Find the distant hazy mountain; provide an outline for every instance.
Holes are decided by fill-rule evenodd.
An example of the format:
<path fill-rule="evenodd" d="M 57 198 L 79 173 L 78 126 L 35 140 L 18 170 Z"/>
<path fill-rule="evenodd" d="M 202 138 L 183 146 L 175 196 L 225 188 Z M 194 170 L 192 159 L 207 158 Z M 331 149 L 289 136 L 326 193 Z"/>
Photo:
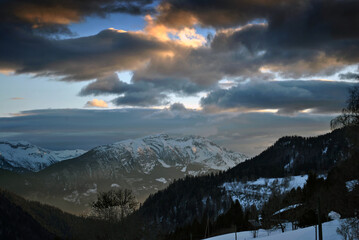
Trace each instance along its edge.
<path fill-rule="evenodd" d="M 192 136 L 177 138 L 162 134 L 132 140 L 128 140 L 97 147 L 78 157 L 70 160 L 57 163 L 35 174 L 24 176 L 24 180 L 11 189 L 24 196 L 56 205 L 69 212 L 79 212 L 87 208 L 89 202 L 94 200 L 98 192 L 118 187 L 132 189 L 140 201 L 144 200 L 148 195 L 166 187 L 174 180 L 189 175 L 194 176 L 228 169 L 247 159 L 245 155 L 227 150 L 202 137 Z"/>
<path fill-rule="evenodd" d="M 39 171 L 55 163 L 68 159 L 74 158 L 79 156 L 87 152 L 83 150 L 73 150 L 53 151 L 41 148 L 24 141 L 10 141 L 0 140 L 0 168 L 13 171 L 20 172 L 32 171 L 35 172 Z"/>

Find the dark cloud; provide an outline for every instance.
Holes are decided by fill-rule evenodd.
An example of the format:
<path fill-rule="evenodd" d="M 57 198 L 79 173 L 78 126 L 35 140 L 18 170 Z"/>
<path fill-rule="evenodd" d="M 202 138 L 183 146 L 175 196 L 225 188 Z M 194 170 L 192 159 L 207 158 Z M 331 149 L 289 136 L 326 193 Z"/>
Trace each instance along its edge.
<path fill-rule="evenodd" d="M 160 14 L 158 18 L 159 22 L 175 27 L 187 26 L 188 24 L 192 24 L 191 17 L 198 21 L 202 25 L 219 28 L 226 27 L 231 27 L 246 23 L 254 19 L 263 18 L 267 18 L 276 13 L 278 14 L 290 9 L 295 10 L 293 9 L 301 10 L 301 6 L 304 1 L 288 0 L 257 0 L 253 1 L 249 0 L 186 0 L 163 0 L 160 6 Z"/>
<path fill-rule="evenodd" d="M 342 108 L 348 96 L 348 90 L 354 84 L 342 82 L 312 81 L 274 81 L 270 82 L 254 82 L 238 85 L 227 90 L 223 89 L 211 92 L 207 97 L 201 99 L 201 105 L 205 108 L 209 108 L 214 107 L 220 110 L 239 108 L 243 111 L 267 109 L 279 109 L 279 113 L 288 114 L 292 114 L 302 110 L 311 109 L 315 112 L 328 113 L 332 113 L 339 112 Z"/>
<path fill-rule="evenodd" d="M 295 19 L 299 19 L 299 26 L 305 24 L 311 30 L 316 30 L 326 31 L 329 29 L 318 29 L 318 27 L 330 27 L 334 36 L 358 36 L 357 33 L 353 33 L 354 26 L 351 24 L 358 24 L 358 19 L 357 12 L 359 5 L 358 1 L 348 0 L 341 1 L 331 0 L 230 0 L 163 0 L 160 5 L 159 10 L 159 15 L 157 19 L 161 23 L 175 27 L 187 26 L 194 23 L 190 22 L 191 17 L 195 18 L 200 24 L 217 28 L 230 27 L 235 27 L 239 25 L 244 25 L 256 19 L 265 19 L 274 27 L 283 26 L 289 23 L 288 20 Z M 296 29 L 297 24 L 292 27 L 293 31 L 300 30 L 304 29 Z M 185 19 L 182 16 L 190 16 Z M 303 20 L 306 20 L 304 24 Z"/>
<path fill-rule="evenodd" d="M 112 94 L 121 95 L 112 101 L 115 105 L 120 106 L 124 105 L 127 106 L 140 106 L 144 107 L 161 105 L 165 105 L 168 103 L 166 95 L 158 91 L 149 83 L 144 82 L 140 82 L 133 84 L 129 84 L 124 82 L 120 80 L 116 74 L 111 75 L 103 78 L 100 78 L 90 84 L 81 90 L 80 95 L 99 95 Z"/>
<path fill-rule="evenodd" d="M 216 87 L 219 81 L 225 77 L 244 78 L 248 77 L 255 78 L 265 78 L 266 74 L 259 73 L 260 61 L 260 57 L 256 52 L 250 53 L 245 46 L 242 45 L 237 48 L 228 49 L 220 48 L 218 43 L 216 48 L 208 47 L 203 47 L 195 49 L 186 48 L 188 49 L 181 48 L 175 51 L 175 56 L 169 59 L 157 57 L 152 58 L 145 68 L 134 70 L 133 81 L 139 81 L 143 80 L 167 85 L 171 84 L 180 94 L 192 94 L 202 90 L 210 90 Z"/>
<path fill-rule="evenodd" d="M 229 49 L 233 50 L 240 49 L 248 52 L 248 56 L 262 53 L 260 58 L 248 65 L 256 66 L 261 65 L 269 65 L 273 71 L 278 72 L 287 78 L 297 78 L 316 75 L 331 75 L 348 64 L 356 64 L 359 60 L 359 5 L 358 1 L 347 0 L 343 1 L 329 0 L 258 0 L 254 1 L 248 0 L 227 0 L 223 1 L 211 0 L 207 1 L 181 0 L 166 0 L 161 3 L 160 12 L 157 18 L 158 23 L 176 27 L 190 26 L 194 24 L 190 16 L 203 26 L 209 26 L 219 28 L 243 26 L 251 22 L 263 22 L 263 27 L 253 26 L 234 31 L 230 34 L 216 34 L 212 44 L 213 48 L 222 50 Z"/>
<path fill-rule="evenodd" d="M 195 93 L 203 89 L 199 87 L 186 87 L 189 85 L 195 85 L 190 83 L 186 84 L 182 81 L 178 81 L 172 84 L 172 81 L 154 81 L 146 80 L 136 81 L 130 84 L 121 81 L 115 73 L 106 77 L 99 78 L 82 89 L 80 93 L 81 96 L 93 95 L 97 96 L 98 95 L 115 94 L 120 96 L 113 100 L 114 104 L 119 106 L 123 105 L 130 106 L 151 106 L 164 105 L 168 104 L 168 93 L 175 92 L 182 92 L 190 94 Z"/>
<path fill-rule="evenodd" d="M 204 112 L 187 110 L 184 114 L 168 109 L 159 110 L 151 109 L 131 109 L 103 110 L 78 110 L 74 109 L 52 110 L 37 110 L 22 112 L 20 116 L 9 118 L 0 118 L 0 137 L 12 140 L 25 140 L 50 149 L 74 149 L 78 148 L 87 149 L 103 144 L 107 144 L 126 139 L 161 133 L 168 133 L 172 135 L 198 135 L 210 138 L 217 143 L 235 151 L 241 151 L 252 156 L 259 153 L 272 144 L 280 137 L 286 135 L 296 135 L 311 136 L 330 131 L 329 124 L 331 117 L 322 115 L 300 114 L 295 117 L 263 113 L 231 114 L 205 114 Z"/>
<path fill-rule="evenodd" d="M 126 83 L 120 80 L 116 74 L 113 74 L 106 77 L 99 78 L 82 89 L 80 93 L 81 96 L 94 95 L 94 96 L 112 94 L 121 95 L 112 101 L 116 106 L 137 106 L 146 107 L 151 106 L 166 105 L 169 103 L 169 99 L 168 95 L 172 93 L 182 96 L 193 95 L 198 93 L 198 92 L 211 89 L 211 86 L 201 86 L 184 79 L 170 79 L 162 78 L 164 79 L 133 78 L 131 83 Z"/>
<path fill-rule="evenodd" d="M 111 94 L 123 94 L 130 91 L 143 91 L 147 89 L 136 87 L 138 88 L 134 88 L 133 85 L 125 83 L 118 78 L 117 74 L 112 74 L 110 75 L 105 77 L 99 78 L 95 81 L 91 83 L 81 90 L 80 95 L 83 96 L 89 95 L 93 95 L 98 96 L 96 95 Z"/>
<path fill-rule="evenodd" d="M 22 25 L 23 28 L 34 29 L 49 33 L 64 33 L 68 32 L 67 25 L 74 22 L 83 21 L 85 16 L 95 16 L 104 17 L 110 13 L 118 12 L 138 15 L 139 14 L 150 13 L 154 10 L 149 6 L 154 2 L 151 0 L 89 0 L 85 1 L 77 0 L 64 0 L 60 1 L 46 0 L 34 0 L 30 1 L 24 0 L 6 0 L 0 2 L 0 21 L 7 24 L 16 25 Z"/>
<path fill-rule="evenodd" d="M 18 73 L 35 73 L 39 75 L 49 75 L 62 76 L 62 80 L 70 81 L 87 80 L 105 76 L 117 70 L 131 70 L 148 61 L 150 57 L 169 51 L 170 47 L 167 43 L 161 43 L 141 33 L 134 33 L 122 32 L 114 30 L 105 30 L 94 36 L 77 38 L 64 40 L 58 40 L 48 39 L 15 29 L 8 27 L 0 29 L 0 35 L 3 36 L 0 40 L 0 68 L 13 69 Z"/>
<path fill-rule="evenodd" d="M 236 29 L 232 29 L 224 31 L 218 31 L 211 43 L 211 48 L 215 51 L 232 51 L 233 49 L 237 49 L 243 47 L 250 53 L 254 54 L 259 51 L 265 50 L 264 42 L 262 40 L 265 36 L 267 29 L 267 24 L 250 24 L 243 27 Z"/>
<path fill-rule="evenodd" d="M 356 64 L 359 60 L 359 40 L 355 38 L 350 40 L 339 37 L 334 38 L 330 37 L 330 30 L 326 28 L 322 31 L 307 25 L 307 20 L 292 17 L 286 26 L 272 26 L 270 22 L 248 24 L 239 28 L 218 30 L 208 46 L 195 49 L 186 49 L 179 51 L 175 51 L 175 56 L 169 59 L 161 58 L 152 58 L 146 67 L 135 71 L 133 77 L 134 81 L 144 79 L 158 81 L 165 79 L 175 85 L 177 79 L 183 79 L 187 82 L 192 82 L 202 86 L 211 86 L 211 88 L 224 78 L 236 79 L 237 81 L 250 80 L 266 80 L 275 78 L 276 76 L 297 79 L 304 77 L 310 78 L 317 76 L 330 76 L 338 72 L 350 64 Z M 298 24 L 303 24 L 299 28 Z"/>
<path fill-rule="evenodd" d="M 157 79 L 141 78 L 137 79 L 137 77 L 133 78 L 132 77 L 133 83 L 129 84 L 122 81 L 118 78 L 117 74 L 112 74 L 105 77 L 99 78 L 81 90 L 80 95 L 86 95 L 117 94 L 123 94 L 131 92 L 140 92 L 151 91 L 155 89 L 159 92 L 170 92 L 181 93 L 185 95 L 195 94 L 201 91 L 206 88 L 195 84 L 187 80 L 181 79 Z"/>
<path fill-rule="evenodd" d="M 339 74 L 340 79 L 345 80 L 359 80 L 359 73 L 348 72 L 346 73 Z"/>
<path fill-rule="evenodd" d="M 127 93 L 123 96 L 118 97 L 112 101 L 115 105 L 120 106 L 135 106 L 148 107 L 153 106 L 166 105 L 169 103 L 167 95 L 163 94 L 164 93 L 159 93 L 154 89 L 149 89 L 148 91 L 138 92 L 129 92 Z"/>
<path fill-rule="evenodd" d="M 171 104 L 171 105 L 169 109 L 172 111 L 187 111 L 186 107 L 181 103 L 175 103 Z"/>

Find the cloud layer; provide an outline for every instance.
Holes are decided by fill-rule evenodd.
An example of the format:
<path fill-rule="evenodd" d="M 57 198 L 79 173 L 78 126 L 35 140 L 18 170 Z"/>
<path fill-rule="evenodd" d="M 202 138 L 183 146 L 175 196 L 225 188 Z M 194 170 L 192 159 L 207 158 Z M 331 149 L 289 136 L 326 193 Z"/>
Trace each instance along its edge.
<path fill-rule="evenodd" d="M 66 27 L 69 23 L 84 21 L 84 18 L 88 16 L 92 16 L 105 17 L 107 14 L 119 12 L 118 13 L 140 14 L 153 12 L 153 9 L 149 5 L 152 4 L 152 0 L 91 0 L 84 1 L 78 0 L 64 0 L 60 1 L 44 0 L 34 0 L 30 1 L 22 0 L 6 0 L 1 2 L 0 21 L 4 23 L 20 26 L 25 29 L 27 28 L 31 28 L 40 33 L 62 33 L 69 34 L 70 30 Z"/>
<path fill-rule="evenodd" d="M 210 138 L 217 143 L 235 151 L 240 151 L 253 156 L 259 153 L 272 144 L 280 137 L 286 135 L 296 135 L 311 136 L 330 131 L 329 122 L 332 116 L 321 115 L 301 114 L 294 118 L 289 116 L 275 115 L 269 113 L 223 114 L 207 114 L 203 112 L 186 109 L 179 104 L 174 104 L 169 108 L 161 110 L 151 109 L 140 109 L 94 110 L 61 109 L 57 110 L 39 110 L 27 111 L 11 118 L 0 118 L 0 137 L 15 140 L 26 140 L 43 147 L 54 149 L 70 149 L 77 148 L 88 149 L 103 144 L 107 144 L 126 139 L 161 133 L 167 133 L 173 135 L 199 135 Z"/>
<path fill-rule="evenodd" d="M 273 81 L 269 82 L 253 82 L 239 85 L 226 90 L 222 89 L 211 92 L 207 97 L 201 99 L 201 103 L 204 108 L 220 110 L 232 109 L 239 109 L 236 111 L 245 111 L 267 109 L 277 109 L 279 113 L 286 114 L 291 114 L 306 110 L 311 110 L 312 112 L 329 113 L 335 113 L 342 109 L 348 96 L 348 91 L 353 85 L 353 83 L 339 82 L 315 81 Z"/>

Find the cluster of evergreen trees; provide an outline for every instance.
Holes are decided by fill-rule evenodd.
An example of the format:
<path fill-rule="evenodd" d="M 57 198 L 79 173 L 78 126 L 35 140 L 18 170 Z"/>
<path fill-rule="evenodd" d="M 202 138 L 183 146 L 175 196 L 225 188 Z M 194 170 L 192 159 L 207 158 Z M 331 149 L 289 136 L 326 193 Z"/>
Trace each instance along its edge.
<path fill-rule="evenodd" d="M 254 206 L 245 210 L 244 211 L 238 200 L 231 203 L 231 207 L 225 213 L 218 216 L 215 220 L 211 220 L 206 211 L 200 219 L 195 219 L 192 223 L 187 225 L 183 227 L 178 227 L 175 231 L 171 233 L 161 237 L 161 239 L 175 240 L 202 239 L 205 237 L 209 237 L 231 232 L 249 230 L 257 228 L 251 224 L 249 220 L 258 221 L 258 211 Z"/>

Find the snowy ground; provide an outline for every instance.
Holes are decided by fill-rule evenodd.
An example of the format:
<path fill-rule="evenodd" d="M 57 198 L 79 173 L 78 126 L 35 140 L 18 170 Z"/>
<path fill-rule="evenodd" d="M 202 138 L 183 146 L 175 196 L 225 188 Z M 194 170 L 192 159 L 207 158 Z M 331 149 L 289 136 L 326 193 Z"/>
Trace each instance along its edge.
<path fill-rule="evenodd" d="M 302 188 L 305 184 L 307 180 L 308 176 L 304 175 L 302 176 L 295 176 L 284 178 L 259 178 L 255 181 L 239 182 L 229 182 L 225 183 L 220 187 L 224 188 L 231 197 L 233 201 L 238 200 L 242 207 L 246 208 L 254 205 L 260 209 L 264 202 L 268 201 L 268 200 L 274 189 L 282 193 L 287 192 L 294 188 L 300 187 Z"/>
<path fill-rule="evenodd" d="M 257 239 L 264 240 L 315 240 L 315 230 L 314 226 L 309 227 L 292 231 L 287 231 L 283 233 L 279 230 L 274 230 L 276 231 L 269 232 L 263 229 L 259 230 Z M 336 230 L 340 225 L 340 220 L 332 220 L 334 221 L 327 222 L 323 224 L 323 239 L 328 240 L 341 240 L 343 236 L 337 234 Z M 237 240 L 247 240 L 254 239 L 252 231 L 245 231 L 237 233 Z M 235 233 L 232 233 L 210 238 L 207 238 L 207 240 L 235 240 Z"/>

